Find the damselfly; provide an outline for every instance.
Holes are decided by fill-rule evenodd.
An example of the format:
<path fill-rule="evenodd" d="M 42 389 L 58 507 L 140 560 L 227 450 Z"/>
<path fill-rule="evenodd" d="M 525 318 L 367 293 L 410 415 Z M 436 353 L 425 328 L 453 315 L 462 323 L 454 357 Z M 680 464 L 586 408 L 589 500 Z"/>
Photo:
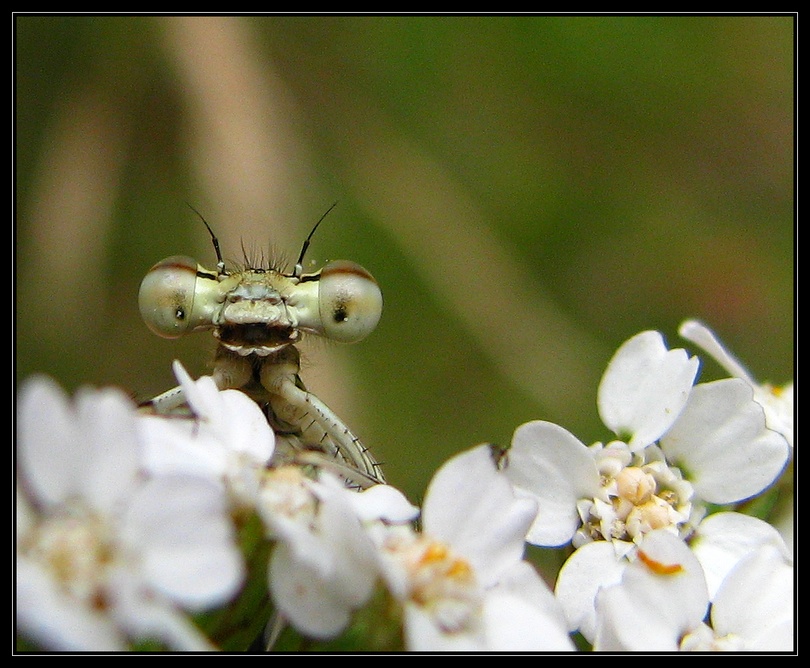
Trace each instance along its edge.
<path fill-rule="evenodd" d="M 341 260 L 329 262 L 318 272 L 305 274 L 302 263 L 313 234 L 330 208 L 307 236 L 291 274 L 274 267 L 226 270 L 217 239 L 208 223 L 200 216 L 211 237 L 217 257 L 216 271 L 204 268 L 188 256 L 172 256 L 154 265 L 143 279 L 139 293 L 139 308 L 146 325 L 157 335 L 172 339 L 193 332 L 211 330 L 218 343 L 211 374 L 219 389 L 235 388 L 243 390 L 263 407 L 277 435 L 277 451 L 303 463 L 325 466 L 338 471 L 349 483 L 363 487 L 385 482 L 381 468 L 364 446 L 333 411 L 306 389 L 299 376 L 300 355 L 295 345 L 306 332 L 335 341 L 349 343 L 363 339 L 376 327 L 382 312 L 382 292 L 372 275 L 356 263 Z M 175 387 L 146 403 L 159 413 L 172 413 L 185 404 L 181 387 Z"/>

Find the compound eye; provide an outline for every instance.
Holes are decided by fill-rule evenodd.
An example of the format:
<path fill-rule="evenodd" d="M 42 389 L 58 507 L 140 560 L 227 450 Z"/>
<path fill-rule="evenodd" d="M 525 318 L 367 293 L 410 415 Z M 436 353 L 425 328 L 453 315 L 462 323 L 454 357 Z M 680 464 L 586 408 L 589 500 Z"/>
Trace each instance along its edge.
<path fill-rule="evenodd" d="M 156 334 L 165 338 L 178 338 L 190 330 L 192 309 L 194 303 L 197 278 L 197 262 L 188 256 L 172 256 L 161 261 L 153 266 L 142 281 L 139 292 L 139 306 L 142 317 L 147 326 Z"/>
<path fill-rule="evenodd" d="M 349 343 L 359 341 L 372 332 L 380 319 L 382 308 L 382 295 L 379 287 L 372 275 L 359 265 L 348 261 L 335 261 L 327 264 L 321 271 L 319 285 L 319 310 L 324 333 L 329 338 L 340 342 Z"/>

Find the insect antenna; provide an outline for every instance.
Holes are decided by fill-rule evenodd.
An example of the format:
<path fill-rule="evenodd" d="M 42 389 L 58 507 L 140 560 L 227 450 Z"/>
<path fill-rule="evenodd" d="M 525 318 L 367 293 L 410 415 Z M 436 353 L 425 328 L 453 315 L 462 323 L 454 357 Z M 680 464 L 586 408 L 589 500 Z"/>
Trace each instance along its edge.
<path fill-rule="evenodd" d="M 210 234 L 217 258 L 217 271 L 219 275 L 225 274 L 225 264 L 220 249 L 218 240 L 210 226 L 199 211 L 193 207 L 190 203 L 186 202 L 187 206 L 201 219 Z"/>
<path fill-rule="evenodd" d="M 303 260 L 312 238 L 319 225 L 337 204 L 337 201 L 331 205 L 321 217 L 310 232 L 303 244 L 302 249 L 293 271 L 293 278 L 300 278 L 303 272 Z"/>

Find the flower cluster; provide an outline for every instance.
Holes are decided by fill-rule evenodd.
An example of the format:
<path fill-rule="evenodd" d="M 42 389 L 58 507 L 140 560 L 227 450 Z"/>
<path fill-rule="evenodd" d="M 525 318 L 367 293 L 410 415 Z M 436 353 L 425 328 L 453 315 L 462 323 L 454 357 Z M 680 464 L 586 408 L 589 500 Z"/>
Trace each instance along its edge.
<path fill-rule="evenodd" d="M 174 367 L 191 412 L 189 417 L 141 412 L 116 390 L 82 390 L 72 403 L 50 379 L 34 378 L 24 385 L 19 400 L 17 576 L 17 625 L 22 637 L 44 649 L 108 651 L 128 649 L 150 642 L 176 650 L 213 650 L 216 646 L 185 613 L 232 606 L 242 594 L 252 556 L 241 551 L 236 540 L 247 516 L 258 516 L 264 540 L 272 546 L 269 559 L 260 565 L 278 617 L 307 637 L 324 641 L 340 634 L 380 587 L 398 608 L 407 649 L 572 649 L 561 608 L 537 572 L 523 560 L 524 537 L 537 509 L 533 501 L 517 498 L 485 445 L 458 457 L 438 473 L 429 490 L 422 514 L 423 532 L 413 526 L 419 512 L 396 488 L 383 484 L 358 492 L 330 472 L 273 462 L 275 437 L 259 407 L 238 390 L 219 391 L 209 376 L 193 381 L 177 362 Z"/>
<path fill-rule="evenodd" d="M 736 377 L 695 384 L 699 361 L 681 349 L 668 350 L 660 333 L 649 331 L 636 335 L 621 346 L 609 364 L 598 389 L 598 410 L 616 440 L 586 446 L 564 428 L 540 420 L 522 425 L 515 431 L 506 473 L 519 493 L 538 502 L 538 512 L 526 541 L 541 546 L 571 545 L 574 549 L 557 576 L 555 592 L 566 613 L 570 630 L 579 632 L 597 650 L 663 650 L 715 648 L 762 649 L 790 649 L 792 624 L 787 572 L 793 569 L 788 548 L 776 529 L 762 520 L 734 511 L 735 506 L 761 493 L 778 479 L 790 459 L 792 439 L 792 389 L 781 393 L 757 385 L 738 363 L 729 369 Z M 748 593 L 784 602 L 777 616 L 767 606 L 727 607 L 743 576 L 763 576 Z M 690 320 L 681 327 L 682 335 L 707 347 L 728 369 L 731 358 L 704 325 Z M 711 628 L 702 623 L 711 602 L 712 620 L 724 610 L 726 615 Z M 768 567 L 781 573 L 774 583 L 766 577 Z M 733 615 L 749 615 L 747 620 L 727 624 Z M 707 514 L 719 506 L 730 506 L 730 511 Z M 756 559 L 767 560 L 767 565 L 751 566 Z M 747 636 L 742 631 L 755 629 L 758 633 Z M 766 614 L 768 624 L 756 614 Z"/>
<path fill-rule="evenodd" d="M 44 649 L 108 651 L 128 649 L 132 639 L 148 639 L 179 650 L 208 650 L 214 646 L 188 619 L 183 610 L 195 611 L 223 604 L 236 593 L 244 578 L 244 563 L 234 543 L 223 485 L 209 478 L 168 473 L 149 475 L 146 468 L 146 426 L 127 397 L 116 390 L 81 390 L 72 403 L 52 381 L 39 377 L 31 379 L 20 391 L 18 419 L 17 552 L 17 624 L 20 632 Z M 272 445 L 272 433 L 267 429 L 266 441 Z"/>
<path fill-rule="evenodd" d="M 793 442 L 793 390 L 758 385 L 703 325 L 689 321 L 680 332 L 716 358 L 734 377 L 697 385 L 698 359 L 679 349 L 669 350 L 657 332 L 643 332 L 622 345 L 608 366 L 598 390 L 599 413 L 614 439 L 587 446 L 562 427 L 538 420 L 519 426 L 506 453 L 482 444 L 452 458 L 435 473 L 419 509 L 394 487 L 382 484 L 358 491 L 329 471 L 279 456 L 281 436 L 274 434 L 259 406 L 238 390 L 218 390 L 210 376 L 194 381 L 178 363 L 173 366 L 190 411 L 188 415 L 159 415 L 139 409 L 120 391 L 82 389 L 72 401 L 51 380 L 38 376 L 24 383 L 18 398 L 16 611 L 18 639 L 28 648 L 69 651 L 111 651 L 150 648 L 205 652 L 222 647 L 271 649 L 289 629 L 317 648 L 349 634 L 355 650 L 568 652 L 586 644 L 596 651 L 785 650 L 793 645 L 793 564 L 790 549 L 774 526 L 741 510 L 741 505 L 773 485 L 789 464 Z M 526 555 L 526 544 L 569 550 L 552 590 Z M 248 634 L 239 646 L 235 629 Z"/>

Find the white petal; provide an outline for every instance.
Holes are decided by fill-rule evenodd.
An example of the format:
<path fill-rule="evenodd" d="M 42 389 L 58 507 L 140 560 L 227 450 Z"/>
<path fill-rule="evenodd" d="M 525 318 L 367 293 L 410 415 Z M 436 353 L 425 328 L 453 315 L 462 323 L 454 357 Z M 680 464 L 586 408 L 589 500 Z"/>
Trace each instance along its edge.
<path fill-rule="evenodd" d="M 167 606 L 161 606 L 147 599 L 142 599 L 143 606 L 137 610 L 137 617 L 128 624 L 129 632 L 142 638 L 157 639 L 173 650 L 181 652 L 210 652 L 217 651 L 217 647 L 187 618 L 177 610 Z"/>
<path fill-rule="evenodd" d="M 220 393 L 220 398 L 225 416 L 228 429 L 224 435 L 231 451 L 247 454 L 251 459 L 261 464 L 268 462 L 274 451 L 275 435 L 258 405 L 243 392 L 236 390 L 226 390 Z"/>
<path fill-rule="evenodd" d="M 661 446 L 668 460 L 685 469 L 685 474 L 701 498 L 712 503 L 725 504 L 741 501 L 762 491 L 774 481 L 789 460 L 789 446 L 782 436 L 766 428 L 762 406 L 754 401 L 752 389 L 745 381 L 734 378 L 699 384 L 695 387 L 687 405 L 677 422 L 661 440 Z"/>
<path fill-rule="evenodd" d="M 528 562 L 522 561 L 515 565 L 496 586 L 489 590 L 485 597 L 483 614 L 486 631 L 488 650 L 521 651 L 573 651 L 574 647 L 568 632 L 566 619 L 561 606 L 547 585 Z"/>
<path fill-rule="evenodd" d="M 479 652 L 487 650 L 485 637 L 480 627 L 468 632 L 446 633 L 439 628 L 430 612 L 423 607 L 409 602 L 404 605 L 404 620 L 405 642 L 407 650 L 413 652 Z"/>
<path fill-rule="evenodd" d="M 126 535 L 132 546 L 140 550 L 145 578 L 152 585 L 182 605 L 195 609 L 210 607 L 226 602 L 237 590 L 245 576 L 242 558 L 233 541 L 233 532 L 227 512 L 222 488 L 204 479 L 178 476 L 159 476 L 146 482 L 133 499 L 126 529 Z"/>
<path fill-rule="evenodd" d="M 665 529 L 649 532 L 638 546 L 638 557 L 623 574 L 623 584 L 638 586 L 638 593 L 672 621 L 684 632 L 696 626 L 705 616 L 709 601 L 704 573 L 697 558 L 683 540 Z"/>
<path fill-rule="evenodd" d="M 347 490 L 337 478 L 332 478 L 335 485 L 328 497 L 322 500 L 318 520 L 318 526 L 325 548 L 333 553 L 335 566 L 333 575 L 335 591 L 339 592 L 346 604 L 352 607 L 358 607 L 367 601 L 371 594 L 378 572 L 375 548 L 371 540 L 362 527 L 349 498 L 354 492 Z"/>
<path fill-rule="evenodd" d="M 627 564 L 626 560 L 617 558 L 613 546 L 605 541 L 597 541 L 585 545 L 576 550 L 566 561 L 559 572 L 555 589 L 555 593 L 566 615 L 569 631 L 579 630 L 589 642 L 593 642 L 596 626 L 595 598 L 600 589 L 618 583 Z"/>
<path fill-rule="evenodd" d="M 612 358 L 600 383 L 598 391 L 598 409 L 603 422 L 623 440 L 630 436 L 629 444 L 632 450 L 638 450 L 653 442 L 666 432 L 685 406 L 697 372 L 699 363 L 696 357 L 689 357 L 683 349 L 667 350 L 660 332 L 646 331 L 633 337 L 623 344 Z"/>
<path fill-rule="evenodd" d="M 711 330 L 701 323 L 695 320 L 688 320 L 681 324 L 679 331 L 680 336 L 698 345 L 721 365 L 727 371 L 733 376 L 744 380 L 753 386 L 755 382 L 743 365 L 724 347 Z"/>
<path fill-rule="evenodd" d="M 34 377 L 24 385 L 20 393 L 20 456 L 25 484 L 30 487 L 39 500 L 55 503 L 60 503 L 74 496 L 82 497 L 98 510 L 106 512 L 129 494 L 137 474 L 139 451 L 134 425 L 134 406 L 122 392 L 112 389 L 94 390 L 83 387 L 77 394 L 74 406 L 55 382 L 43 377 Z"/>
<path fill-rule="evenodd" d="M 300 562 L 303 568 L 318 574 L 321 579 L 333 579 L 336 566 L 333 551 L 326 546 L 321 535 L 305 521 L 298 518 L 291 518 L 281 515 L 268 515 L 265 518 L 277 542 L 283 542 L 287 547 L 290 553 L 290 558 Z"/>
<path fill-rule="evenodd" d="M 717 635 L 735 634 L 745 640 L 746 649 L 756 651 L 790 651 L 794 649 L 793 633 L 794 570 L 780 550 L 771 546 L 766 546 L 748 555 L 730 572 L 718 591 L 712 609 L 712 624 Z"/>
<path fill-rule="evenodd" d="M 425 533 L 449 544 L 472 563 L 483 586 L 498 579 L 500 571 L 521 560 L 524 548 L 524 537 L 535 516 L 536 504 L 533 500 L 517 497 L 506 477 L 497 470 L 488 445 L 483 445 L 454 456 L 437 471 L 428 487 L 422 510 L 423 529 Z"/>
<path fill-rule="evenodd" d="M 381 520 L 394 524 L 399 524 L 413 520 L 419 515 L 420 509 L 410 503 L 401 491 L 390 485 L 383 484 L 373 486 L 353 495 L 353 504 L 359 518 L 364 521 Z"/>
<path fill-rule="evenodd" d="M 271 559 L 268 573 L 270 590 L 275 604 L 296 629 L 305 634 L 318 639 L 327 639 L 338 635 L 348 623 L 350 618 L 350 609 L 331 585 L 330 581 L 323 579 L 322 574 L 309 568 L 293 555 L 288 545 L 282 542 L 275 545 Z"/>
<path fill-rule="evenodd" d="M 318 515 L 305 521 L 277 516 L 268 517 L 277 536 L 269 571 L 270 590 L 277 606 L 296 628 L 308 635 L 319 638 L 329 638 L 339 633 L 347 625 L 351 611 L 367 602 L 379 573 L 375 547 L 361 525 L 352 503 L 355 493 L 349 490 L 335 477 L 323 473 L 319 482 L 311 485 L 319 500 Z"/>
<path fill-rule="evenodd" d="M 141 452 L 135 422 L 135 406 L 123 393 L 115 389 L 91 390 L 84 388 L 77 393 L 75 403 L 81 429 L 80 437 L 85 441 L 83 448 L 86 454 L 81 470 L 83 495 L 99 510 L 110 511 L 130 494 L 135 485 L 139 472 Z"/>
<path fill-rule="evenodd" d="M 667 531 L 659 530 L 648 533 L 639 546 L 636 560 L 624 570 L 621 583 L 608 588 L 599 593 L 596 604 L 597 625 L 594 651 L 673 651 L 677 649 L 682 636 L 699 625 L 706 613 L 709 601 L 702 569 L 697 560 L 683 541 Z"/>
<path fill-rule="evenodd" d="M 711 600 L 731 569 L 744 557 L 767 545 L 773 546 L 787 556 L 788 550 L 778 531 L 768 523 L 754 517 L 734 512 L 724 512 L 711 515 L 702 521 L 690 542 L 691 548 L 701 563 L 705 574 Z"/>
<path fill-rule="evenodd" d="M 775 652 L 796 651 L 795 638 L 794 632 L 795 628 L 794 622 L 791 620 L 772 624 L 768 626 L 766 631 L 761 633 L 757 636 L 753 636 L 750 641 L 745 645 L 753 651 L 760 652 Z"/>
<path fill-rule="evenodd" d="M 683 323 L 679 331 L 682 336 L 700 346 L 733 376 L 746 381 L 754 389 L 754 399 L 764 407 L 768 427 L 783 435 L 792 448 L 794 431 L 793 422 L 794 418 L 793 401 L 793 382 L 779 388 L 775 388 L 767 384 L 759 385 L 745 367 L 726 349 L 711 331 L 701 323 L 690 320 Z"/>
<path fill-rule="evenodd" d="M 227 451 L 219 440 L 214 437 L 209 430 L 202 429 L 193 419 L 184 419 L 162 416 L 144 415 L 139 417 L 137 425 L 143 448 L 144 469 L 155 475 L 182 473 L 208 478 L 212 480 L 221 480 L 227 469 Z"/>
<path fill-rule="evenodd" d="M 217 422 L 221 420 L 221 411 L 219 407 L 219 391 L 211 376 L 203 376 L 195 382 L 179 361 L 175 360 L 172 366 L 175 375 L 183 390 L 183 394 L 189 406 L 197 417 Z"/>
<path fill-rule="evenodd" d="M 55 504 L 61 503 L 80 492 L 81 469 L 88 464 L 86 457 L 80 456 L 82 452 L 77 419 L 66 394 L 53 380 L 44 376 L 35 376 L 26 380 L 19 390 L 18 417 L 18 453 L 22 477 L 23 487 L 33 494 L 34 500 Z"/>
<path fill-rule="evenodd" d="M 412 587 L 412 569 L 407 560 L 403 558 L 407 550 L 416 543 L 418 534 L 411 525 L 403 524 L 390 526 L 375 522 L 366 529 L 377 547 L 378 565 L 381 575 L 388 591 L 395 600 L 408 600 Z"/>
<path fill-rule="evenodd" d="M 211 376 L 202 376 L 196 381 L 192 380 L 180 363 L 175 361 L 173 368 L 195 417 L 192 434 L 204 450 L 202 455 L 214 463 L 215 451 L 219 450 L 219 457 L 222 463 L 220 474 L 229 472 L 229 467 L 240 466 L 239 460 L 232 455 L 245 455 L 254 463 L 264 465 L 272 455 L 275 443 L 275 435 L 258 405 L 241 391 L 232 389 L 220 391 Z M 159 467 L 172 459 L 161 456 L 160 449 L 151 446 L 150 462 Z M 230 472 L 239 477 L 239 469 Z M 151 439 L 155 439 L 155 434 L 150 434 Z M 213 443 L 207 444 L 207 439 Z"/>
<path fill-rule="evenodd" d="M 540 576 L 533 566 L 528 561 L 521 561 L 508 570 L 494 588 L 520 596 L 545 609 L 550 618 L 554 618 L 559 626 L 567 633 L 567 619 L 560 603 L 549 586 Z"/>
<path fill-rule="evenodd" d="M 561 427 L 550 422 L 534 421 L 522 425 L 515 431 L 508 457 L 508 464 L 505 470 L 506 476 L 518 491 L 536 500 L 538 504 L 537 515 L 525 539 L 534 545 L 553 546 L 562 545 L 570 540 L 581 522 L 575 505 L 580 498 L 591 498 L 601 495 L 599 475 L 592 454 L 578 439 Z"/>
<path fill-rule="evenodd" d="M 675 652 L 679 644 L 676 629 L 669 624 L 667 619 L 660 618 L 654 614 L 648 615 L 649 611 L 646 607 L 641 609 L 633 596 L 633 590 L 617 585 L 599 592 L 596 603 L 598 618 L 593 646 L 594 652 Z"/>
<path fill-rule="evenodd" d="M 545 652 L 574 651 L 574 646 L 564 627 L 558 626 L 553 616 L 549 616 L 543 608 L 533 604 L 524 598 L 512 594 L 496 591 L 487 594 L 484 604 L 483 616 L 486 633 L 486 651 L 529 652 Z"/>

